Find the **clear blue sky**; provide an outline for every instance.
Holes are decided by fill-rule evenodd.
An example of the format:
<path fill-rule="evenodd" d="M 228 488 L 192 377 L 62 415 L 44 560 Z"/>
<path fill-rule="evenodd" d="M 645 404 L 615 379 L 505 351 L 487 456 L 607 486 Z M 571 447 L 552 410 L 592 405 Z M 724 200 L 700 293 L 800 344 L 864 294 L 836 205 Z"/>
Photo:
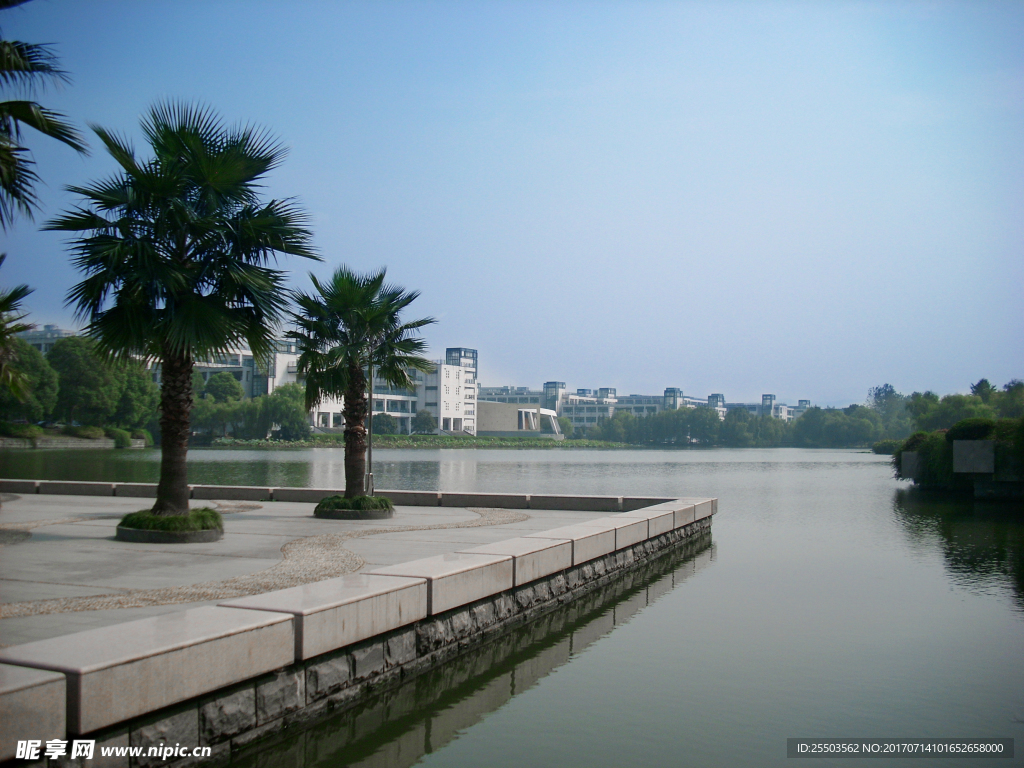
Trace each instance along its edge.
<path fill-rule="evenodd" d="M 538 385 L 553 378 L 575 387 L 615 386 L 622 393 L 659 393 L 668 385 L 698 396 L 721 391 L 730 400 L 756 399 L 763 393 L 833 405 L 863 401 L 868 387 L 890 381 L 899 390 L 963 391 L 982 375 L 1001 385 L 1024 369 L 1024 3 L 352 2 L 172 1 L 168 2 L 38 0 L 0 15 L 5 37 L 54 44 L 74 84 L 39 98 L 83 126 L 90 122 L 137 136 L 138 117 L 159 98 L 207 102 L 230 121 L 256 122 L 270 129 L 292 148 L 287 162 L 269 179 L 268 196 L 298 196 L 312 216 L 324 274 L 342 262 L 365 271 L 385 264 L 396 282 L 423 291 L 414 312 L 440 318 L 427 337 L 436 352 L 453 345 L 479 348 L 482 384 Z M 32 321 L 71 325 L 63 298 L 76 280 L 61 234 L 37 232 L 38 224 L 74 202 L 62 187 L 109 175 L 114 168 L 93 137 L 93 155 L 83 159 L 56 142 L 28 136 L 42 178 L 43 213 L 5 234 L 3 284 L 30 283 Z M 294 286 L 307 286 L 307 262 L 287 260 Z"/>

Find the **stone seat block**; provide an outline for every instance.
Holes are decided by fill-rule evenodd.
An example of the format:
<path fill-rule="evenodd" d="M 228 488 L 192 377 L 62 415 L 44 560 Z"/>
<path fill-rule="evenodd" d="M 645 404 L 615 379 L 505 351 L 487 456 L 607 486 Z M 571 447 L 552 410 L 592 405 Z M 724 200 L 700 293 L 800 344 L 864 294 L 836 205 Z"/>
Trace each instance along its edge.
<path fill-rule="evenodd" d="M 530 509 L 539 509 L 575 511 L 616 512 L 621 510 L 622 497 L 542 494 L 530 494 Z"/>
<path fill-rule="evenodd" d="M 705 499 L 694 504 L 694 521 L 700 520 L 704 518 L 712 516 L 714 513 L 714 500 L 710 499 Z"/>
<path fill-rule="evenodd" d="M 45 742 L 52 739 L 64 740 L 66 736 L 66 678 L 62 673 L 0 663 L 0 761 L 10 760 L 16 757 L 18 740 L 35 740 Z"/>
<path fill-rule="evenodd" d="M 664 497 L 623 497 L 621 510 L 627 512 L 654 505 L 664 502 L 672 501 Z"/>
<path fill-rule="evenodd" d="M 212 607 L 200 607 L 0 649 L 0 662 L 62 672 L 67 676 L 67 732 L 74 734 L 85 734 L 289 665 L 294 659 L 294 628 L 291 614 Z"/>
<path fill-rule="evenodd" d="M 114 496 L 114 483 L 87 481 L 51 481 L 43 480 L 38 482 L 38 494 L 47 494 L 75 495 L 94 496 Z"/>
<path fill-rule="evenodd" d="M 423 619 L 427 616 L 427 581 L 423 579 L 353 573 L 336 578 L 219 603 L 224 607 L 258 610 L 292 614 L 295 618 L 295 659 L 299 661 L 332 651 Z"/>
<path fill-rule="evenodd" d="M 572 542 L 568 540 L 547 539 L 520 537 L 460 550 L 461 552 L 473 554 L 504 555 L 513 557 L 513 582 L 516 587 L 572 567 Z"/>
<path fill-rule="evenodd" d="M 262 501 L 271 499 L 271 489 L 267 487 L 233 486 L 221 486 L 193 485 L 191 489 L 191 498 L 205 500 L 235 500 Z"/>
<path fill-rule="evenodd" d="M 120 497 L 156 498 L 157 485 L 149 483 L 117 483 L 114 487 L 114 495 Z"/>
<path fill-rule="evenodd" d="M 0 492 L 19 494 L 36 494 L 38 491 L 38 481 L 34 480 L 24 480 L 2 479 L 0 482 Z"/>
<path fill-rule="evenodd" d="M 615 550 L 615 529 L 598 527 L 582 523 L 571 525 L 532 534 L 528 534 L 526 538 L 563 539 L 573 541 L 573 566 L 578 565 L 610 553 Z"/>
<path fill-rule="evenodd" d="M 441 494 L 438 492 L 422 491 L 386 490 L 376 490 L 376 494 L 390 499 L 395 505 L 416 506 L 441 506 Z"/>
<path fill-rule="evenodd" d="M 479 600 L 512 588 L 513 584 L 513 560 L 511 556 L 454 553 L 441 555 L 383 567 L 370 572 L 374 574 L 424 579 L 428 580 L 428 615 L 434 615 Z"/>
<path fill-rule="evenodd" d="M 526 509 L 530 507 L 530 496 L 522 494 L 478 493 L 445 492 L 441 493 L 441 507 L 485 507 L 509 509 Z"/>
<path fill-rule="evenodd" d="M 615 550 L 620 550 L 646 540 L 648 536 L 648 521 L 644 518 L 639 519 L 615 515 L 615 516 L 582 522 L 578 525 L 614 531 L 615 535 Z"/>
<path fill-rule="evenodd" d="M 663 503 L 629 512 L 622 513 L 622 518 L 643 519 L 648 520 L 648 538 L 652 538 L 671 531 L 675 528 L 675 511 L 671 503 Z"/>
<path fill-rule="evenodd" d="M 331 496 L 344 494 L 344 489 L 323 489 L 301 488 L 272 488 L 273 493 L 272 497 L 274 501 L 319 503 L 324 498 Z"/>

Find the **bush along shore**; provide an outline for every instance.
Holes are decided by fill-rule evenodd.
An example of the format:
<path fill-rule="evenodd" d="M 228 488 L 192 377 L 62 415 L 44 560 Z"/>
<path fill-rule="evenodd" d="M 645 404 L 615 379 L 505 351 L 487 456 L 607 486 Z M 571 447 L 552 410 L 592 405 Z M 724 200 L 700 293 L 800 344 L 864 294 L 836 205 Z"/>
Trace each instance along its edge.
<path fill-rule="evenodd" d="M 929 432 L 919 431 L 904 440 L 893 454 L 892 465 L 896 479 L 911 480 L 921 488 L 955 493 L 978 493 L 976 482 L 980 479 L 1001 484 L 1020 486 L 1024 483 L 1024 418 L 1010 419 L 968 418 L 958 422 L 948 429 L 940 429 Z M 957 452 L 963 454 L 958 460 Z"/>

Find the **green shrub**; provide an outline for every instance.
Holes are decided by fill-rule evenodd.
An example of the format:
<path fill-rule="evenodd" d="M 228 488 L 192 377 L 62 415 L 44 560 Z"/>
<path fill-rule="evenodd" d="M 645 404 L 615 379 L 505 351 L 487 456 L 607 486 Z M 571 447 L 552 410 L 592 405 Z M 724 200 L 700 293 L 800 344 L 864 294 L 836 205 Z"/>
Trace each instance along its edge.
<path fill-rule="evenodd" d="M 147 429 L 138 428 L 131 431 L 131 437 L 134 439 L 141 439 L 145 440 L 145 445 L 148 447 L 152 446 L 154 442 L 152 435 Z"/>
<path fill-rule="evenodd" d="M 134 529 L 179 532 L 209 530 L 218 530 L 223 531 L 223 521 L 220 513 L 210 508 L 196 508 L 190 510 L 189 515 L 156 515 L 147 510 L 128 514 L 120 521 L 119 526 Z"/>
<path fill-rule="evenodd" d="M 900 447 L 903 441 L 894 439 L 886 439 L 874 443 L 872 447 L 872 452 L 881 455 L 893 455 Z"/>
<path fill-rule="evenodd" d="M 945 439 L 951 443 L 955 440 L 981 440 L 990 439 L 997 423 L 992 419 L 978 417 L 965 419 L 956 423 L 946 432 Z"/>
<path fill-rule="evenodd" d="M 104 429 L 94 426 L 68 426 L 63 429 L 65 435 L 88 439 L 101 439 L 105 437 Z"/>
<path fill-rule="evenodd" d="M 327 511 L 343 510 L 350 511 L 365 511 L 376 510 L 393 511 L 394 507 L 390 499 L 378 496 L 361 496 L 349 498 L 339 495 L 323 498 L 317 505 L 314 511 L 314 515 Z"/>
<path fill-rule="evenodd" d="M 106 428 L 104 431 L 105 436 L 114 440 L 115 444 L 115 448 L 131 448 L 131 436 L 129 432 L 125 430 L 117 428 Z"/>
<path fill-rule="evenodd" d="M 7 422 L 0 422 L 0 435 L 9 437 L 27 439 L 33 439 L 44 434 L 43 430 L 38 426 L 30 424 L 14 424 Z"/>

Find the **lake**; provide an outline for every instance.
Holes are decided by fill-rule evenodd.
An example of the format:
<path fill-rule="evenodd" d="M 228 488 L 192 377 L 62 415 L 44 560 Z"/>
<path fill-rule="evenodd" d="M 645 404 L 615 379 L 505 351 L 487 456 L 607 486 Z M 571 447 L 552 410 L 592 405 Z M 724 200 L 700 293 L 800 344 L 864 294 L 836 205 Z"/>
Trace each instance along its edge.
<path fill-rule="evenodd" d="M 790 449 L 720 449 L 699 451 L 481 450 L 376 450 L 375 477 L 380 488 L 719 497 L 711 547 L 690 557 L 670 559 L 594 605 L 561 612 L 497 645 L 476 651 L 386 697 L 280 741 L 259 758 L 259 765 L 592 766 L 784 766 L 788 737 L 1012 737 L 1024 751 L 1024 515 L 1020 505 L 938 500 L 921 495 L 892 479 L 888 458 L 857 451 Z M 190 479 L 194 483 L 339 487 L 344 477 L 341 449 L 255 450 L 198 449 L 190 452 Z M 0 453 L 0 476 L 145 482 L 156 480 L 159 455 L 156 451 L 8 451 Z M 928 766 L 1013 763 L 930 757 Z M 860 765 L 850 760 L 819 759 L 813 765 Z"/>

